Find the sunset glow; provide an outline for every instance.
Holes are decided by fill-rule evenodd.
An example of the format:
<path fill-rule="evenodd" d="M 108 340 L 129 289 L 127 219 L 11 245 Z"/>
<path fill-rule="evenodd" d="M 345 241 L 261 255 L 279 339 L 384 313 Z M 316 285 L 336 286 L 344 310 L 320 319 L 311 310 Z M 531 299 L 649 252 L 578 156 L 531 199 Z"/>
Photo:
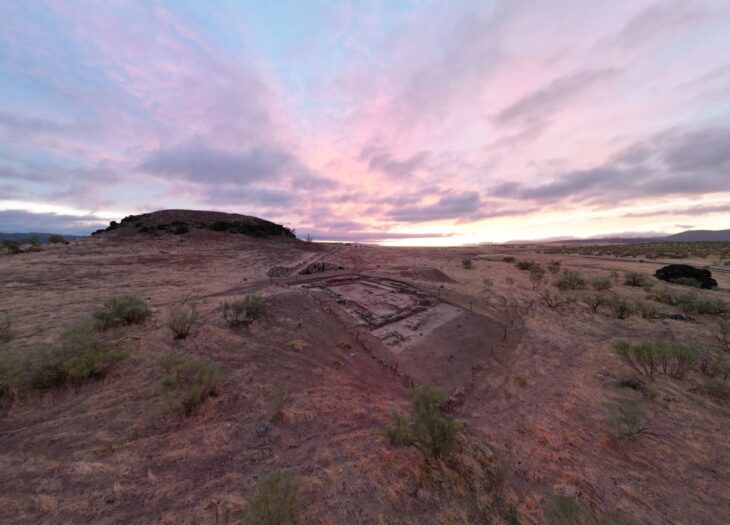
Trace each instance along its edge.
<path fill-rule="evenodd" d="M 359 2 L 1 2 L 0 11 L 0 231 L 51 231 L 85 234 L 127 214 L 174 208 L 213 209 L 254 215 L 295 227 L 299 234 L 325 240 L 442 245 L 572 236 L 584 237 L 728 228 L 730 217 L 730 6 L 726 1 L 503 1 L 447 2 L 405 1 Z"/>

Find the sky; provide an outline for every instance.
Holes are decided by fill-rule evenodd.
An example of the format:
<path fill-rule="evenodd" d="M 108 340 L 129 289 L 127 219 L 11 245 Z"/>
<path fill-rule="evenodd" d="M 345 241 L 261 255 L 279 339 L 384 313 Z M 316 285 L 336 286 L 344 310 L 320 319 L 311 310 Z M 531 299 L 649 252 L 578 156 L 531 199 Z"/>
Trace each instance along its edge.
<path fill-rule="evenodd" d="M 725 0 L 550 0 L 205 1 L 0 1 L 0 231 L 87 233 L 128 214 L 175 208 L 217 210 L 253 215 L 285 224 L 318 240 L 342 240 L 407 245 L 448 245 L 568 236 L 637 235 L 730 227 L 730 3 Z"/>

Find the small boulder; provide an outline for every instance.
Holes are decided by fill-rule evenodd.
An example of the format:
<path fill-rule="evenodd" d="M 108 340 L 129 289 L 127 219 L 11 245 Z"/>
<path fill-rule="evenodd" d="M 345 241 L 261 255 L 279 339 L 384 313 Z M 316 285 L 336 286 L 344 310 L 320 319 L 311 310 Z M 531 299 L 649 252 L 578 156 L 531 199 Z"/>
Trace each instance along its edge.
<path fill-rule="evenodd" d="M 656 271 L 654 275 L 658 279 L 678 284 L 690 284 L 695 285 L 700 288 L 710 289 L 718 286 L 717 280 L 713 279 L 710 270 L 697 268 L 693 266 L 684 264 L 670 264 Z"/>

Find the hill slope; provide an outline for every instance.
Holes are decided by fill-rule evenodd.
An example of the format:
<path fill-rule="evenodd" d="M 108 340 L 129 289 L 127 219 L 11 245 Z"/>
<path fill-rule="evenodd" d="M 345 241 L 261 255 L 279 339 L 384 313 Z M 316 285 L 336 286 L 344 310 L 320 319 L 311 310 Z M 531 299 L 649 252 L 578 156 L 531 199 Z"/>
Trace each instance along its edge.
<path fill-rule="evenodd" d="M 668 236 L 662 239 L 663 242 L 726 242 L 730 242 L 730 229 L 724 230 L 689 230 Z"/>
<path fill-rule="evenodd" d="M 124 217 L 120 222 L 112 221 L 109 227 L 104 230 L 97 230 L 93 235 L 115 231 L 115 235 L 134 235 L 145 234 L 155 236 L 166 234 L 183 235 L 195 230 L 205 230 L 241 234 L 256 237 L 270 237 L 295 238 L 293 231 L 282 225 L 256 217 L 237 214 L 212 211 L 186 210 L 163 210 L 149 213 Z"/>

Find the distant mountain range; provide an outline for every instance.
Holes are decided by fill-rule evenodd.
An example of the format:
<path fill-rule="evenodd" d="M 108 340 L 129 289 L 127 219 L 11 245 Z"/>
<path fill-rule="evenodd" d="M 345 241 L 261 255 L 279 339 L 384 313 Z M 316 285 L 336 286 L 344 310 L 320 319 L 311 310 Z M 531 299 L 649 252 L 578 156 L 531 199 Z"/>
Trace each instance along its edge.
<path fill-rule="evenodd" d="M 569 237 L 556 237 L 538 240 L 527 241 L 521 240 L 509 241 L 504 244 L 579 244 L 590 243 L 613 244 L 649 243 L 670 242 L 730 242 L 730 229 L 726 230 L 690 230 L 671 235 L 637 234 L 629 236 L 629 234 L 618 234 L 614 237 L 610 236 L 602 237 L 581 238 Z"/>
<path fill-rule="evenodd" d="M 667 242 L 675 242 L 716 241 L 730 242 L 730 229 L 725 230 L 690 230 L 665 237 L 661 240 Z"/>
<path fill-rule="evenodd" d="M 41 243 L 48 243 L 48 239 L 50 235 L 54 235 L 51 233 L 41 233 L 37 232 L 23 233 L 4 233 L 0 232 L 0 242 L 7 240 L 13 240 L 20 241 L 32 237 L 37 237 Z M 80 235 L 72 235 L 60 234 L 68 241 L 85 237 Z"/>

